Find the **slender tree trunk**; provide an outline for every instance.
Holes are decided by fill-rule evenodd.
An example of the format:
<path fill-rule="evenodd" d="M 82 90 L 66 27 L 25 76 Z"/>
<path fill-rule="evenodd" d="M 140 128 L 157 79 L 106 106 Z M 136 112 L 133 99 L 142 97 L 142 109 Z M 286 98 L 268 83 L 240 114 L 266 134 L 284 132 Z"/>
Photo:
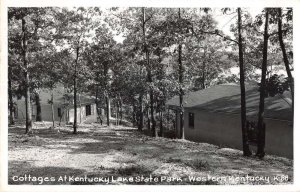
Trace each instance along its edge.
<path fill-rule="evenodd" d="M 23 56 L 23 60 L 25 71 L 25 97 L 26 115 L 26 128 L 25 133 L 28 134 L 32 129 L 32 114 L 31 109 L 30 94 L 29 81 L 30 81 L 28 69 L 27 50 L 27 41 L 26 36 L 27 30 L 25 18 L 23 16 L 22 21 L 22 46 Z"/>
<path fill-rule="evenodd" d="M 157 136 L 156 129 L 156 122 L 154 116 L 154 105 L 153 107 L 154 103 L 154 98 L 153 91 L 154 90 L 150 89 L 150 111 L 152 126 L 151 128 L 152 132 L 152 136 L 155 137 Z"/>
<path fill-rule="evenodd" d="M 75 64 L 74 81 L 74 117 L 73 130 L 73 134 L 77 134 L 77 127 L 78 129 L 77 120 L 77 72 L 78 74 L 77 69 L 78 62 L 79 52 L 79 47 L 77 47 L 76 50 L 76 57 Z"/>
<path fill-rule="evenodd" d="M 143 116 L 144 118 L 143 111 L 143 97 L 142 93 L 140 93 L 139 98 L 139 119 L 138 130 L 141 131 L 142 131 L 144 125 L 144 121 Z"/>
<path fill-rule="evenodd" d="M 120 97 L 120 124 L 122 124 L 123 118 L 123 104 L 121 96 Z"/>
<path fill-rule="evenodd" d="M 160 136 L 163 137 L 164 137 L 163 123 L 163 113 L 162 108 L 161 106 L 160 115 Z"/>
<path fill-rule="evenodd" d="M 283 56 L 283 59 L 285 66 L 287 74 L 290 87 L 292 99 L 292 107 L 294 110 L 294 80 L 291 71 L 287 55 L 284 42 L 283 41 L 282 23 L 282 12 L 281 8 L 278 8 L 278 35 L 279 41 Z"/>
<path fill-rule="evenodd" d="M 181 139 L 185 139 L 184 130 L 184 121 L 183 117 L 184 115 L 183 100 L 183 96 L 184 94 L 182 86 L 183 86 L 183 76 L 184 70 L 183 72 L 182 57 L 182 46 L 183 45 L 179 44 L 178 49 L 178 55 L 179 73 L 179 85 L 180 87 L 179 92 L 179 96 L 180 114 L 180 137 Z M 178 10 L 178 18 L 181 19 L 180 7 Z"/>
<path fill-rule="evenodd" d="M 106 101 L 106 113 L 107 125 L 109 128 L 110 124 L 111 110 L 110 96 L 109 92 L 110 94 L 110 90 L 109 73 L 108 75 L 109 70 L 108 63 L 104 63 L 104 71 L 105 81 L 106 93 L 105 97 Z"/>
<path fill-rule="evenodd" d="M 204 55 L 202 70 L 202 89 L 205 89 L 205 85 L 206 75 L 206 71 L 205 73 L 206 69 L 206 62 L 205 61 L 206 49 L 204 49 L 204 53 L 203 57 Z"/>
<path fill-rule="evenodd" d="M 146 55 L 147 69 L 148 82 L 151 84 L 152 82 L 152 76 L 151 72 L 152 68 L 150 62 L 150 55 L 147 43 L 146 42 L 146 17 L 145 8 L 142 8 L 143 18 L 142 24 L 143 30 L 143 39 L 144 51 Z M 154 114 L 154 97 L 152 87 L 150 86 L 149 94 L 150 96 L 150 109 L 151 121 L 152 125 L 151 128 L 152 136 L 155 137 L 157 136 L 156 131 L 156 124 Z"/>
<path fill-rule="evenodd" d="M 178 60 L 179 64 L 179 82 L 180 86 L 179 95 L 180 114 L 180 133 L 179 137 L 182 139 L 185 139 L 184 132 L 184 121 L 183 117 L 184 113 L 183 102 L 183 94 L 184 96 L 182 85 L 183 87 L 183 70 L 181 54 L 182 54 L 182 48 L 181 43 L 178 48 L 179 52 L 179 56 Z"/>
<path fill-rule="evenodd" d="M 96 107 L 97 117 L 99 117 L 99 110 L 98 97 L 98 85 L 96 85 L 96 89 L 95 98 Z"/>
<path fill-rule="evenodd" d="M 106 112 L 107 122 L 107 126 L 110 126 L 110 122 L 111 110 L 110 102 L 110 98 L 107 92 L 106 101 L 106 106 L 107 114 Z"/>
<path fill-rule="evenodd" d="M 240 74 L 240 81 L 241 101 L 241 119 L 242 133 L 243 151 L 243 155 L 245 156 L 249 156 L 252 154 L 249 147 L 248 136 L 248 134 L 246 124 L 246 100 L 245 85 L 244 66 L 243 49 L 243 45 L 241 33 L 241 25 L 242 27 L 241 18 L 241 10 L 242 9 L 238 8 L 238 31 L 239 39 L 238 37 L 239 47 L 239 54 Z"/>
<path fill-rule="evenodd" d="M 151 121 L 150 114 L 150 110 L 148 107 L 147 112 L 147 125 L 149 132 L 151 129 Z"/>
<path fill-rule="evenodd" d="M 14 119 L 14 105 L 13 101 L 12 86 L 12 82 L 11 84 L 12 78 L 12 73 L 11 68 L 12 67 L 8 66 L 8 85 L 9 101 L 9 108 L 10 116 L 9 123 L 10 125 L 14 125 L 15 124 Z"/>
<path fill-rule="evenodd" d="M 82 107 L 80 94 L 79 92 L 78 97 L 79 103 L 80 111 L 79 109 L 80 113 L 79 112 L 80 115 L 80 121 L 79 122 L 81 125 L 82 121 Z"/>
<path fill-rule="evenodd" d="M 134 127 L 136 123 L 135 112 L 135 106 L 133 103 L 132 110 L 133 108 L 132 115 L 132 123 Z"/>
<path fill-rule="evenodd" d="M 36 118 L 37 123 L 38 121 L 42 121 L 41 109 L 40 98 L 38 93 L 36 91 L 35 95 L 36 109 L 37 112 L 35 113 L 37 113 Z"/>
<path fill-rule="evenodd" d="M 55 124 L 54 109 L 54 100 L 53 91 L 52 89 L 51 96 L 51 106 L 52 120 L 52 128 L 54 129 L 55 128 Z"/>
<path fill-rule="evenodd" d="M 268 32 L 269 14 L 269 10 L 267 7 L 265 10 L 265 21 L 264 36 L 263 53 L 262 72 L 261 78 L 260 95 L 259 109 L 258 116 L 258 136 L 257 140 L 258 142 L 257 147 L 257 151 L 256 156 L 260 157 L 258 158 L 263 158 L 265 154 L 264 150 L 265 144 L 265 134 L 264 115 L 264 101 L 265 97 L 266 81 L 267 62 L 268 46 L 268 36 L 269 38 Z"/>

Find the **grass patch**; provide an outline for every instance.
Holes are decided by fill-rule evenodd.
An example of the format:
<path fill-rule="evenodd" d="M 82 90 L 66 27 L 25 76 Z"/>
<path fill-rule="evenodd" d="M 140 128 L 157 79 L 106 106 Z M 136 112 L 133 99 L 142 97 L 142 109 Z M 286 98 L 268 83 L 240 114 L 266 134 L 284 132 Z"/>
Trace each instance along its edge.
<path fill-rule="evenodd" d="M 208 162 L 204 160 L 196 159 L 193 160 L 187 161 L 186 160 L 185 165 L 186 165 L 195 169 L 198 170 L 204 171 L 205 170 L 209 170 L 210 167 Z"/>
<path fill-rule="evenodd" d="M 115 169 L 115 173 L 121 176 L 130 176 L 134 175 L 149 174 L 152 172 L 147 168 L 143 166 L 139 165 L 131 165 L 133 166 L 122 167 Z"/>
<path fill-rule="evenodd" d="M 170 158 L 166 159 L 166 163 L 180 163 L 183 161 L 181 159 L 177 158 L 168 157 Z"/>

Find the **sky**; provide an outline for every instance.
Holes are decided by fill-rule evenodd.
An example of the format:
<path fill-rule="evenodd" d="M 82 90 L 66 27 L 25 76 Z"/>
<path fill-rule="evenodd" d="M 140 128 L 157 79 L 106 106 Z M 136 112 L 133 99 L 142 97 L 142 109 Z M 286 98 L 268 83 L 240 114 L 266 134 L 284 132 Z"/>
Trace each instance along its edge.
<path fill-rule="evenodd" d="M 214 12 L 213 14 L 215 19 L 218 23 L 218 28 L 219 30 L 223 30 L 223 32 L 227 35 L 231 36 L 232 34 L 230 31 L 230 25 L 236 23 L 237 19 L 237 14 L 228 15 L 224 14 L 221 12 L 221 8 L 214 8 L 213 11 Z M 255 18 L 255 16 L 261 13 L 263 9 L 260 7 L 250 7 L 252 8 L 247 8 L 245 9 L 249 12 L 253 19 Z"/>
<path fill-rule="evenodd" d="M 224 15 L 221 11 L 222 8 L 221 7 L 219 8 L 213 8 L 212 11 L 213 16 L 217 22 L 218 23 L 217 25 L 218 29 L 223 31 L 225 34 L 230 36 L 233 37 L 233 35 L 230 31 L 230 25 L 236 23 L 237 19 L 237 14 L 228 15 Z M 261 7 L 253 7 L 249 8 L 245 8 L 250 14 L 253 17 L 251 18 L 255 18 L 255 16 L 261 13 L 263 8 Z M 124 38 L 121 33 L 120 35 L 116 35 L 114 38 L 118 43 L 122 43 L 125 38 Z"/>

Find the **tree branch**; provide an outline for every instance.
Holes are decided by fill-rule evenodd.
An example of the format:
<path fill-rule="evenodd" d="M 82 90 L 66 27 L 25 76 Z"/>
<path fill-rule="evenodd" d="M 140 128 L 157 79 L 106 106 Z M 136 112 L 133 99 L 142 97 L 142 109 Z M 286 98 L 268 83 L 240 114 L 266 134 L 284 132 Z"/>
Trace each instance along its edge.
<path fill-rule="evenodd" d="M 234 43 L 239 44 L 239 42 L 223 35 L 217 32 L 219 31 L 217 30 L 213 32 L 214 31 L 204 31 L 200 30 L 201 33 L 215 35 L 222 37 L 224 40 L 228 40 L 234 42 Z M 193 35 L 195 35 L 199 40 L 200 38 L 195 32 L 193 28 L 194 27 L 190 27 L 191 30 Z"/>
<path fill-rule="evenodd" d="M 124 17 L 121 16 L 116 14 L 110 13 L 111 14 L 117 17 L 122 20 L 127 20 L 131 22 L 135 21 L 134 20 Z"/>

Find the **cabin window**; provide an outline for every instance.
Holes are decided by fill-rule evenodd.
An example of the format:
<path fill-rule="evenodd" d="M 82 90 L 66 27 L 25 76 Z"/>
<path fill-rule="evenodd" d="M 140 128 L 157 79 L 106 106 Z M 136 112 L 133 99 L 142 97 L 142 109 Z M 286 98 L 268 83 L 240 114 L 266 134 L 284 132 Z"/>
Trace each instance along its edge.
<path fill-rule="evenodd" d="M 189 113 L 189 126 L 190 128 L 194 128 L 194 113 Z"/>
<path fill-rule="evenodd" d="M 91 114 L 91 105 L 86 105 L 86 116 L 90 116 Z"/>
<path fill-rule="evenodd" d="M 17 118 L 18 118 L 18 108 L 16 104 L 13 108 L 14 117 Z"/>
<path fill-rule="evenodd" d="M 58 108 L 58 117 L 62 117 L 62 113 L 61 108 Z"/>

